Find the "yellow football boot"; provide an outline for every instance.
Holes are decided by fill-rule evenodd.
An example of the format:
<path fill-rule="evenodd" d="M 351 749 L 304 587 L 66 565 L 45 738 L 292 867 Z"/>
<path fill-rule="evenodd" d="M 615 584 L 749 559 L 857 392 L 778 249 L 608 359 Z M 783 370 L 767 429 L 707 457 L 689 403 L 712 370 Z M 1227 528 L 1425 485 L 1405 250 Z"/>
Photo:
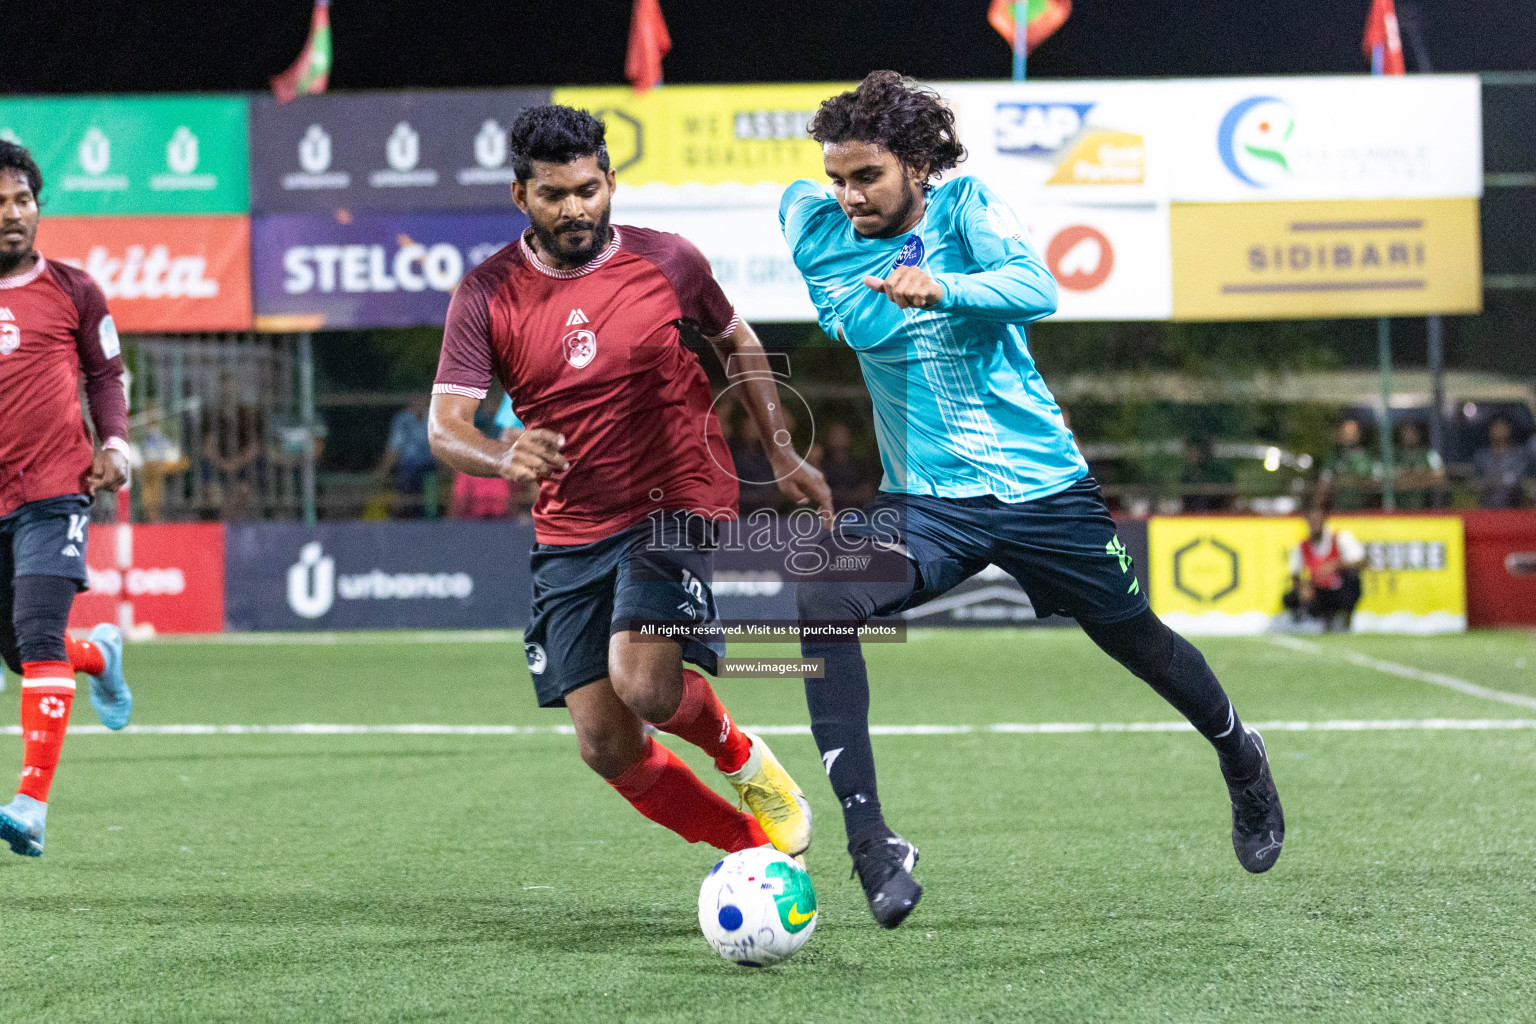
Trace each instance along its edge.
<path fill-rule="evenodd" d="M 753 815 L 776 848 L 792 857 L 802 854 L 810 846 L 812 831 L 812 816 L 810 807 L 801 790 L 760 737 L 742 730 L 751 742 L 751 752 L 745 764 L 737 772 L 726 773 L 726 778 L 736 790 L 743 804 Z"/>

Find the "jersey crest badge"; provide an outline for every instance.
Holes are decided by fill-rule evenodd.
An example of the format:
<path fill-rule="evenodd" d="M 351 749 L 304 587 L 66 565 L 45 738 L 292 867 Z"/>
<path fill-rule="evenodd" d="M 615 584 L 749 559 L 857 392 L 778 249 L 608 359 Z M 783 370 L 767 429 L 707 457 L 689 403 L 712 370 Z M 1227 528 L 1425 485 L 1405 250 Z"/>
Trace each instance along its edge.
<path fill-rule="evenodd" d="M 894 266 L 920 266 L 925 255 L 925 247 L 920 234 L 914 233 L 909 235 L 898 254 Z"/>
<path fill-rule="evenodd" d="M 592 361 L 596 354 L 597 340 L 594 333 L 588 330 L 577 330 L 569 333 L 561 340 L 567 361 L 577 369 L 584 368 Z"/>
<path fill-rule="evenodd" d="M 0 356 L 12 354 L 20 347 L 20 332 L 14 323 L 0 323 Z"/>
<path fill-rule="evenodd" d="M 588 324 L 589 320 L 580 308 L 576 308 L 571 311 L 566 322 L 567 327 L 579 326 Z"/>

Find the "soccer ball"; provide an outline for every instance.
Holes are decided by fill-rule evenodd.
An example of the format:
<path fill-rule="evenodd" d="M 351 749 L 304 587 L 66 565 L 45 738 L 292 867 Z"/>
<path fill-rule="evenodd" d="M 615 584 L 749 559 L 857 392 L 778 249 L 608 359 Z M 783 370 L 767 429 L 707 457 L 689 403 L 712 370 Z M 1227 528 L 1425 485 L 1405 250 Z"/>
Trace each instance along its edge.
<path fill-rule="evenodd" d="M 786 854 L 766 846 L 731 853 L 713 867 L 702 884 L 699 900 L 699 922 L 706 939 L 721 956 L 741 966 L 760 967 L 778 963 L 793 955 L 808 939 L 816 927 L 817 898 L 809 874 Z"/>

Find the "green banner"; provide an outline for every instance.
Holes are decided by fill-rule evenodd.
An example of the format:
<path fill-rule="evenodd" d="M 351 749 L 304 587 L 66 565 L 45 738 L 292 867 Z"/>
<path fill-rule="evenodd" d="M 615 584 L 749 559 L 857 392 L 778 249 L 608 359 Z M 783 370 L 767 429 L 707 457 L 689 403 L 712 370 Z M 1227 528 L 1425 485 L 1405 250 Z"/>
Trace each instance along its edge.
<path fill-rule="evenodd" d="M 248 167 L 248 101 L 242 97 L 161 97 L 0 98 L 0 136 L 27 146 L 43 171 L 45 212 L 50 215 L 241 214 L 249 212 Z"/>

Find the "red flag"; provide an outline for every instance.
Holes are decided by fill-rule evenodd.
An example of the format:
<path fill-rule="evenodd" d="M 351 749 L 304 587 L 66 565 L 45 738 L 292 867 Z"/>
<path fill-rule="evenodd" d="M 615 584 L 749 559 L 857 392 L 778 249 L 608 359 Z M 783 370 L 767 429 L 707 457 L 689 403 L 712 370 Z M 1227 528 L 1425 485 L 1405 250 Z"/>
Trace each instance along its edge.
<path fill-rule="evenodd" d="M 279 102 L 287 103 L 299 95 L 323 93 L 327 89 L 329 71 L 332 63 L 331 34 L 328 15 L 329 0 L 316 0 L 309 34 L 304 47 L 294 64 L 281 74 L 270 79 L 272 89 Z"/>
<path fill-rule="evenodd" d="M 1060 28 L 1071 13 L 1071 0 L 1027 0 L 1026 31 L 1026 51 L 1031 52 L 1042 42 Z M 988 15 L 989 24 L 1004 37 L 1011 49 L 1015 41 L 1015 11 L 1017 4 L 1024 0 L 991 0 Z"/>
<path fill-rule="evenodd" d="M 1405 73 L 1405 65 L 1398 20 L 1395 10 L 1394 0 L 1373 0 L 1362 43 L 1364 53 L 1372 62 L 1373 74 L 1401 75 Z"/>
<path fill-rule="evenodd" d="M 634 4 L 625 66 L 626 76 L 637 93 L 644 93 L 663 83 L 662 58 L 671 50 L 671 39 L 658 0 L 635 0 Z"/>

